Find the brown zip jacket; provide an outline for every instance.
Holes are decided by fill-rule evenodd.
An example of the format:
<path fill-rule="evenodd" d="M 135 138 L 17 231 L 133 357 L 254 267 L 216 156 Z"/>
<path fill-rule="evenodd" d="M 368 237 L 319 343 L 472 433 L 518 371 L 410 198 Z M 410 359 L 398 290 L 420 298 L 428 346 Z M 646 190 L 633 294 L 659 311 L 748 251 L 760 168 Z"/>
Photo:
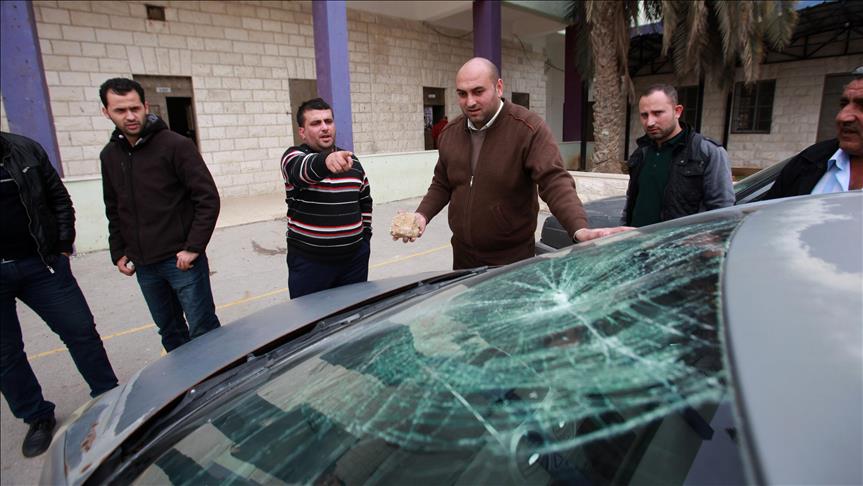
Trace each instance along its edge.
<path fill-rule="evenodd" d="M 571 235 L 587 225 L 587 217 L 576 191 L 574 180 L 564 168 L 558 147 L 544 121 L 537 114 L 505 100 L 501 112 L 487 131 L 476 166 L 476 173 L 471 173 L 471 138 L 465 116 L 460 116 L 446 126 L 440 136 L 439 157 L 431 184 L 417 211 L 429 221 L 449 203 L 449 224 L 453 233 L 454 269 L 483 265 L 503 265 L 534 256 L 534 240 L 539 206 L 537 196 L 541 197 Z"/>

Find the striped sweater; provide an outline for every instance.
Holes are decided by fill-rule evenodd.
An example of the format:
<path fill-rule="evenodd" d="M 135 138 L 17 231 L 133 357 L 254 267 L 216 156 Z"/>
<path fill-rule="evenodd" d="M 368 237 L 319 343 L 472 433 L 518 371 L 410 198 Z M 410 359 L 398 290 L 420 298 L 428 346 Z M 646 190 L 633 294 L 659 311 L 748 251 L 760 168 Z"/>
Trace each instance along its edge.
<path fill-rule="evenodd" d="M 287 239 L 289 251 L 296 251 L 307 257 L 317 259 L 349 258 L 357 251 L 364 237 L 370 238 L 372 231 L 372 200 L 368 181 L 359 160 L 353 155 L 353 166 L 349 171 L 333 175 L 326 167 L 325 160 L 330 151 L 318 153 L 304 144 L 288 149 L 281 158 L 281 170 L 286 190 L 287 216 Z"/>

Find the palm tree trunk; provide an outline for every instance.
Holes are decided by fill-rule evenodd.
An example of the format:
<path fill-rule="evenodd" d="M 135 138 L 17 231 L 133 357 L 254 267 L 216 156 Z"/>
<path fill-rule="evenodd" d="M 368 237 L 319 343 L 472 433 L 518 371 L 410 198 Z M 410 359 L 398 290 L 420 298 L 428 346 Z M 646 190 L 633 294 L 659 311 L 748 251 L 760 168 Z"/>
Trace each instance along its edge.
<path fill-rule="evenodd" d="M 625 100 L 614 42 L 613 43 L 616 15 L 615 9 L 623 8 L 620 2 L 606 2 L 597 6 L 596 14 L 591 32 L 591 41 L 594 66 L 593 92 L 594 96 L 594 125 L 595 139 L 592 163 L 594 172 L 623 173 L 623 137 L 625 121 Z"/>

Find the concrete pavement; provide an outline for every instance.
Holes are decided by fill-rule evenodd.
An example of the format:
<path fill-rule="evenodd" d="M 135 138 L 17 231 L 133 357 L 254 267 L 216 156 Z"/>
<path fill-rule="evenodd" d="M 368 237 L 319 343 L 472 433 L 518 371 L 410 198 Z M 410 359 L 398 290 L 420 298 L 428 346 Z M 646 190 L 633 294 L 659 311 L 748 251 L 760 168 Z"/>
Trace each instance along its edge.
<path fill-rule="evenodd" d="M 218 225 L 208 249 L 213 291 L 218 315 L 223 325 L 270 305 L 288 300 L 285 249 L 284 195 L 280 194 L 224 201 Z M 120 382 L 126 381 L 139 370 L 159 358 L 162 350 L 159 338 L 135 279 L 123 276 L 112 266 L 107 250 L 72 257 L 72 269 L 89 303 L 110 359 Z M 452 259 L 446 209 L 432 221 L 423 237 L 411 245 L 392 241 L 388 234 L 390 221 L 398 210 L 414 210 L 419 199 L 375 205 L 369 279 L 373 280 L 451 268 Z M 43 389 L 44 396 L 55 403 L 58 422 L 64 421 L 79 407 L 89 400 L 88 389 L 59 338 L 27 307 L 19 303 L 18 314 L 22 324 L 26 352 Z M 0 410 L 0 485 L 30 485 L 38 483 L 45 455 L 28 460 L 21 455 L 20 446 L 27 429 L 25 424 L 13 417 L 3 399 Z M 547 214 L 540 212 L 538 229 Z"/>

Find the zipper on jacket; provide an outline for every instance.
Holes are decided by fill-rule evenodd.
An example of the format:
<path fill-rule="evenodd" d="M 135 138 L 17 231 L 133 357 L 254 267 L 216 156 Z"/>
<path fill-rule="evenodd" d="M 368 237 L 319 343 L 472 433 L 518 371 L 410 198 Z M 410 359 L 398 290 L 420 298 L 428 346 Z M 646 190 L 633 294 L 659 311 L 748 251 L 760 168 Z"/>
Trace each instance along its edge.
<path fill-rule="evenodd" d="M 12 172 L 7 167 L 7 172 L 9 172 L 11 180 L 15 183 L 18 189 L 19 197 L 28 219 L 28 233 L 36 244 L 38 254 L 43 264 L 44 264 L 51 274 L 55 273 L 54 269 L 48 264 L 43 254 L 39 240 L 32 232 L 31 226 L 33 223 L 28 207 L 23 198 L 23 194 L 21 188 L 21 184 L 19 184 Z M 22 174 L 29 170 L 29 165 L 22 170 Z M 1 164 L 6 168 L 5 161 Z"/>
<path fill-rule="evenodd" d="M 126 176 L 129 189 L 131 196 L 131 207 L 133 214 L 138 251 L 141 251 L 141 256 L 143 259 L 143 248 L 141 244 L 140 233 L 140 227 L 137 209 L 137 204 L 134 187 L 132 173 L 132 158 L 134 149 L 128 142 L 126 138 L 126 142 L 129 147 L 128 152 Z"/>
<path fill-rule="evenodd" d="M 464 222 L 465 220 L 465 243 L 467 243 L 468 247 L 472 249 L 473 245 L 471 217 L 471 210 L 473 203 L 473 182 L 474 180 L 473 167 L 471 167 L 471 174 L 469 182 L 468 197 Z M 479 165 L 479 159 L 477 162 L 477 170 Z"/>

